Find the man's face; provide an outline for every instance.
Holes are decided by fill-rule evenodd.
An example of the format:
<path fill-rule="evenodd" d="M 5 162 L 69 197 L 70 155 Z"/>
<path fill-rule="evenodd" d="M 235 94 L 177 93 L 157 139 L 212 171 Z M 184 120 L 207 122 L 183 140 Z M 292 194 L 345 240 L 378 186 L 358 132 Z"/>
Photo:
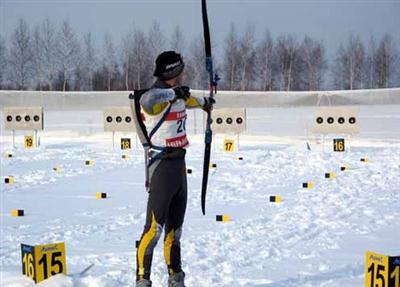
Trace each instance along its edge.
<path fill-rule="evenodd" d="M 184 82 L 186 78 L 186 75 L 184 71 L 176 78 L 176 84 L 177 86 L 181 86 Z"/>

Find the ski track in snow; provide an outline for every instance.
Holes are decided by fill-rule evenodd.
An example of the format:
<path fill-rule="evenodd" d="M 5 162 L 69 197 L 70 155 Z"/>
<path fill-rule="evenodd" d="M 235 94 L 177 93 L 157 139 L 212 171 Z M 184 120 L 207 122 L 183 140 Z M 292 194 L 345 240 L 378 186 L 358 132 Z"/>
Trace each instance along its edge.
<path fill-rule="evenodd" d="M 210 286 L 359 286 L 363 283 L 364 253 L 379 236 L 379 229 L 398 237 L 400 231 L 390 224 L 399 218 L 400 146 L 389 144 L 385 147 L 358 147 L 344 154 L 336 154 L 329 152 L 307 151 L 304 145 L 270 145 L 263 143 L 252 145 L 241 144 L 241 153 L 225 154 L 218 148 L 213 151 L 211 161 L 218 164 L 216 169 L 210 169 L 206 217 L 201 216 L 200 200 L 203 148 L 202 143 L 193 143 L 187 155 L 187 166 L 193 169 L 193 174 L 188 175 L 189 199 L 182 243 L 184 269 L 187 274 L 187 286 L 203 287 Z M 31 281 L 20 275 L 20 243 L 36 244 L 66 241 L 68 270 L 70 274 L 76 274 L 92 263 L 96 264 L 86 277 L 58 275 L 36 286 L 87 286 L 134 286 L 135 240 L 139 239 L 144 224 L 146 196 L 143 186 L 143 160 L 141 151 L 134 150 L 128 160 L 121 159 L 121 152 L 113 151 L 105 144 L 74 143 L 70 144 L 51 144 L 32 151 L 17 150 L 13 158 L 1 161 L 2 176 L 13 175 L 16 183 L 8 186 L 1 182 L 2 198 L 1 209 L 2 235 L 0 241 L 1 285 L 7 287 L 35 286 Z M 152 278 L 154 286 L 165 286 L 167 279 L 160 240 L 155 252 Z M 21 218 L 9 217 L 10 210 L 20 206 L 26 208 L 26 216 Z M 229 214 L 233 220 L 226 223 L 215 222 L 215 214 Z M 94 193 L 101 190 L 110 194 L 106 200 L 94 200 Z M 281 195 L 284 201 L 279 204 L 268 202 L 271 195 Z M 302 182 L 314 182 L 314 189 L 302 189 Z M 336 172 L 336 179 L 324 179 L 325 172 Z M 87 159 L 95 160 L 94 166 L 84 166 Z M 342 164 L 351 167 L 349 171 L 339 171 Z M 61 165 L 62 171 L 58 173 L 51 169 Z M 360 162 L 360 157 L 367 157 L 371 162 Z M 382 250 L 392 250 L 393 246 L 381 246 Z M 239 155 L 244 157 L 243 162 L 234 158 Z"/>

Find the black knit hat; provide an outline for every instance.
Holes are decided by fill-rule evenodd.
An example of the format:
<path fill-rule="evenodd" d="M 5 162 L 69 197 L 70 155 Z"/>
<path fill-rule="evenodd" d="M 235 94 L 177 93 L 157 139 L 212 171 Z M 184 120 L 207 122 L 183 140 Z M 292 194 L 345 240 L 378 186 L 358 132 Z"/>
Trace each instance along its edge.
<path fill-rule="evenodd" d="M 169 80 L 174 78 L 180 75 L 182 72 L 184 68 L 184 63 L 182 58 L 181 55 L 173 51 L 165 51 L 158 56 L 156 60 L 156 68 L 153 75 L 161 80 Z"/>

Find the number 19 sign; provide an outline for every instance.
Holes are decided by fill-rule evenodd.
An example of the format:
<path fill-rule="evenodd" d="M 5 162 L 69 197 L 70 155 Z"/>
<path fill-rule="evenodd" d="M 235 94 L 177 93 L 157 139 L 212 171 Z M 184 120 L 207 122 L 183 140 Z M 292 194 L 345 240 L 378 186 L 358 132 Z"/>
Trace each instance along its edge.
<path fill-rule="evenodd" d="M 372 252 L 367 252 L 366 255 L 365 278 L 365 287 L 400 287 L 400 256 L 396 257 L 392 257 L 379 254 Z"/>
<path fill-rule="evenodd" d="M 62 273 L 67 274 L 66 262 L 65 255 L 65 243 L 56 243 L 54 244 L 32 246 L 24 244 L 21 244 L 22 266 L 22 270 L 23 274 L 35 281 L 36 284 L 54 275 Z"/>

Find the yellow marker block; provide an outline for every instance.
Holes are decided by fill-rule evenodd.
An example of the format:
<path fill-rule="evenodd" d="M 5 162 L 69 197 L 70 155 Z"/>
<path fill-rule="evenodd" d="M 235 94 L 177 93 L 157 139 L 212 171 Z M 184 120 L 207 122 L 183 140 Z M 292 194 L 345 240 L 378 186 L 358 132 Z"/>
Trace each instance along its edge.
<path fill-rule="evenodd" d="M 96 199 L 103 199 L 107 198 L 107 194 L 106 193 L 98 192 L 96 194 Z"/>
<path fill-rule="evenodd" d="M 19 217 L 24 216 L 24 210 L 14 209 L 11 211 L 11 216 L 15 217 Z"/>
<path fill-rule="evenodd" d="M 282 197 L 280 196 L 270 196 L 270 202 L 279 203 L 283 202 L 282 201 Z"/>
<path fill-rule="evenodd" d="M 325 178 L 329 179 L 333 179 L 336 178 L 336 174 L 332 172 L 328 173 L 325 173 Z"/>
<path fill-rule="evenodd" d="M 129 159 L 129 155 L 122 155 L 122 159 L 128 160 Z"/>
<path fill-rule="evenodd" d="M 85 165 L 89 166 L 93 166 L 94 164 L 94 160 L 86 160 L 85 163 Z"/>
<path fill-rule="evenodd" d="M 238 160 L 243 160 L 243 157 L 237 157 Z"/>
<path fill-rule="evenodd" d="M 62 170 L 62 168 L 58 166 L 56 167 L 55 168 L 54 166 L 53 171 L 57 172 L 61 172 Z"/>
<path fill-rule="evenodd" d="M 343 171 L 349 170 L 349 167 L 347 166 L 342 166 L 341 165 L 340 170 Z"/>
<path fill-rule="evenodd" d="M 210 163 L 209 167 L 212 168 L 217 168 L 217 164 L 215 163 Z"/>
<path fill-rule="evenodd" d="M 363 162 L 368 163 L 369 162 L 368 158 L 361 158 L 360 161 Z"/>
<path fill-rule="evenodd" d="M 4 183 L 7 184 L 14 184 L 14 177 L 12 176 L 7 176 L 6 178 L 5 176 Z"/>
<path fill-rule="evenodd" d="M 4 156 L 6 158 L 12 158 L 13 156 L 13 154 L 11 153 L 5 153 Z"/>
<path fill-rule="evenodd" d="M 217 215 L 216 217 L 216 221 L 221 222 L 226 222 L 231 221 L 231 219 L 229 215 Z"/>
<path fill-rule="evenodd" d="M 312 189 L 314 186 L 315 185 L 311 182 L 306 182 L 302 184 L 302 187 L 308 189 Z"/>

